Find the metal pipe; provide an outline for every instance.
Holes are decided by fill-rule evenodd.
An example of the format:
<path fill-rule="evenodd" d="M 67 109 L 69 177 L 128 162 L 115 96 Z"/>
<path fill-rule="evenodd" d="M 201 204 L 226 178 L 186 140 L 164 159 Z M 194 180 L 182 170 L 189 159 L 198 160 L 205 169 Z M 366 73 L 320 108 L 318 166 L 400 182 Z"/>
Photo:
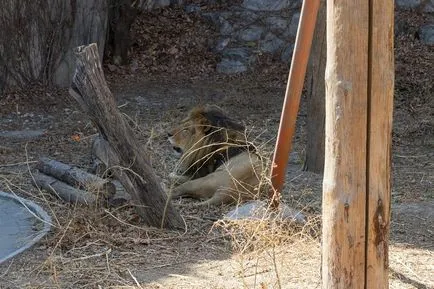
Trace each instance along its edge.
<path fill-rule="evenodd" d="M 304 0 L 302 6 L 297 34 L 290 69 L 283 108 L 281 115 L 279 128 L 271 170 L 271 179 L 273 188 L 270 191 L 270 196 L 272 207 L 276 208 L 279 206 L 280 194 L 283 187 L 286 171 L 286 167 L 291 149 L 292 145 L 292 140 L 295 130 L 295 126 L 300 102 L 300 98 L 303 86 L 311 47 L 320 0 Z"/>

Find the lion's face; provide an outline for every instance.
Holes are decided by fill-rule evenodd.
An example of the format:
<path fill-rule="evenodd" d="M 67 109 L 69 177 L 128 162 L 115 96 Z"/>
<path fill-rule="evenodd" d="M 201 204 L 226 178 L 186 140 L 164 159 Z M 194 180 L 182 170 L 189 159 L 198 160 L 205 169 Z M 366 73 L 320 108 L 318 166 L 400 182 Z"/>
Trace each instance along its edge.
<path fill-rule="evenodd" d="M 222 146 L 226 146 L 230 143 L 235 141 L 239 142 L 244 132 L 244 126 L 238 123 L 225 114 L 221 109 L 216 106 L 206 106 L 202 107 L 197 107 L 191 110 L 187 118 L 183 119 L 180 124 L 168 131 L 168 139 L 176 155 L 180 156 L 179 169 L 180 173 L 184 173 L 189 174 L 188 171 L 196 170 L 204 170 L 212 161 L 212 154 Z"/>
<path fill-rule="evenodd" d="M 195 142 L 196 143 L 205 137 L 205 134 L 201 125 L 197 123 L 192 119 L 187 118 L 182 121 L 181 124 L 170 130 L 168 134 L 168 139 L 174 151 L 175 155 L 180 157 L 187 151 L 194 146 Z"/>

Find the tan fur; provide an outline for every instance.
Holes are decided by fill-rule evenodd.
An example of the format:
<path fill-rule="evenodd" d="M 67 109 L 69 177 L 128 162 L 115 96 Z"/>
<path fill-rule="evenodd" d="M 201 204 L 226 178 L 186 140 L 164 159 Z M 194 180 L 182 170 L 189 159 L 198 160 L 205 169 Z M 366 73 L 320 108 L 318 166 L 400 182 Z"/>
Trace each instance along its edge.
<path fill-rule="evenodd" d="M 171 191 L 171 196 L 175 198 L 183 196 L 205 200 L 202 204 L 214 205 L 215 204 L 240 202 L 244 200 L 256 198 L 258 194 L 258 189 L 262 172 L 262 162 L 260 157 L 252 151 L 252 146 L 246 141 L 244 133 L 244 126 L 238 123 L 229 117 L 219 108 L 215 106 L 195 107 L 182 122 L 169 133 L 169 141 L 181 155 L 176 171 L 170 175 L 173 181 L 177 186 Z M 236 152 L 232 158 L 228 152 Z"/>

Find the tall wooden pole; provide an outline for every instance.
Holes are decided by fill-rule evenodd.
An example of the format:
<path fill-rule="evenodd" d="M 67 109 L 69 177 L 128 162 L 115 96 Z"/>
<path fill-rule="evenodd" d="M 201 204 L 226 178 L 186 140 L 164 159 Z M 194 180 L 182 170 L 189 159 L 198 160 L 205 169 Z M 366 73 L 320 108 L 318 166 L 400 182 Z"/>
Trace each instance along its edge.
<path fill-rule="evenodd" d="M 367 236 L 366 288 L 388 288 L 388 248 L 390 221 L 391 171 L 391 141 L 394 82 L 394 30 L 394 0 L 371 0 L 370 6 L 369 77 L 369 92 L 368 155 L 368 183 Z"/>
<path fill-rule="evenodd" d="M 323 225 L 322 280 L 323 288 L 388 288 L 388 238 L 390 214 L 390 158 L 393 88 L 394 78 L 393 55 L 393 0 L 358 0 L 354 1 L 336 0 L 327 0 L 327 50 L 326 81 L 326 115 L 325 128 L 326 134 L 324 178 L 323 187 Z"/>
<path fill-rule="evenodd" d="M 272 162 L 271 175 L 273 190 L 270 190 L 270 196 L 272 207 L 277 208 L 279 204 L 280 193 L 283 187 L 289 155 L 292 145 L 292 140 L 295 130 L 296 118 L 297 118 L 301 94 L 302 91 L 313 37 L 320 0 L 304 0 L 302 6 L 300 19 L 291 64 L 283 107 L 280 122 L 276 144 Z"/>

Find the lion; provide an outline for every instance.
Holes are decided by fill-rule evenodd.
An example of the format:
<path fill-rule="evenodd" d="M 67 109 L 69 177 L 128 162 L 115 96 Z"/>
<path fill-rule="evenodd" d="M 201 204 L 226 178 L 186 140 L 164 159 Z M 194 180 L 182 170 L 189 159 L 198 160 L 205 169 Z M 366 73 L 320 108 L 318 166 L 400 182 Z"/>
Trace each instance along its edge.
<path fill-rule="evenodd" d="M 214 105 L 207 105 L 193 108 L 185 119 L 178 125 L 168 132 L 168 139 L 179 159 L 177 167 L 170 177 L 176 186 L 170 193 L 170 198 L 188 197 L 203 200 L 199 205 L 207 205 L 230 204 L 259 197 L 260 191 L 261 176 L 263 172 L 263 163 L 254 146 L 246 140 L 245 127 L 230 117 L 220 108 Z"/>

